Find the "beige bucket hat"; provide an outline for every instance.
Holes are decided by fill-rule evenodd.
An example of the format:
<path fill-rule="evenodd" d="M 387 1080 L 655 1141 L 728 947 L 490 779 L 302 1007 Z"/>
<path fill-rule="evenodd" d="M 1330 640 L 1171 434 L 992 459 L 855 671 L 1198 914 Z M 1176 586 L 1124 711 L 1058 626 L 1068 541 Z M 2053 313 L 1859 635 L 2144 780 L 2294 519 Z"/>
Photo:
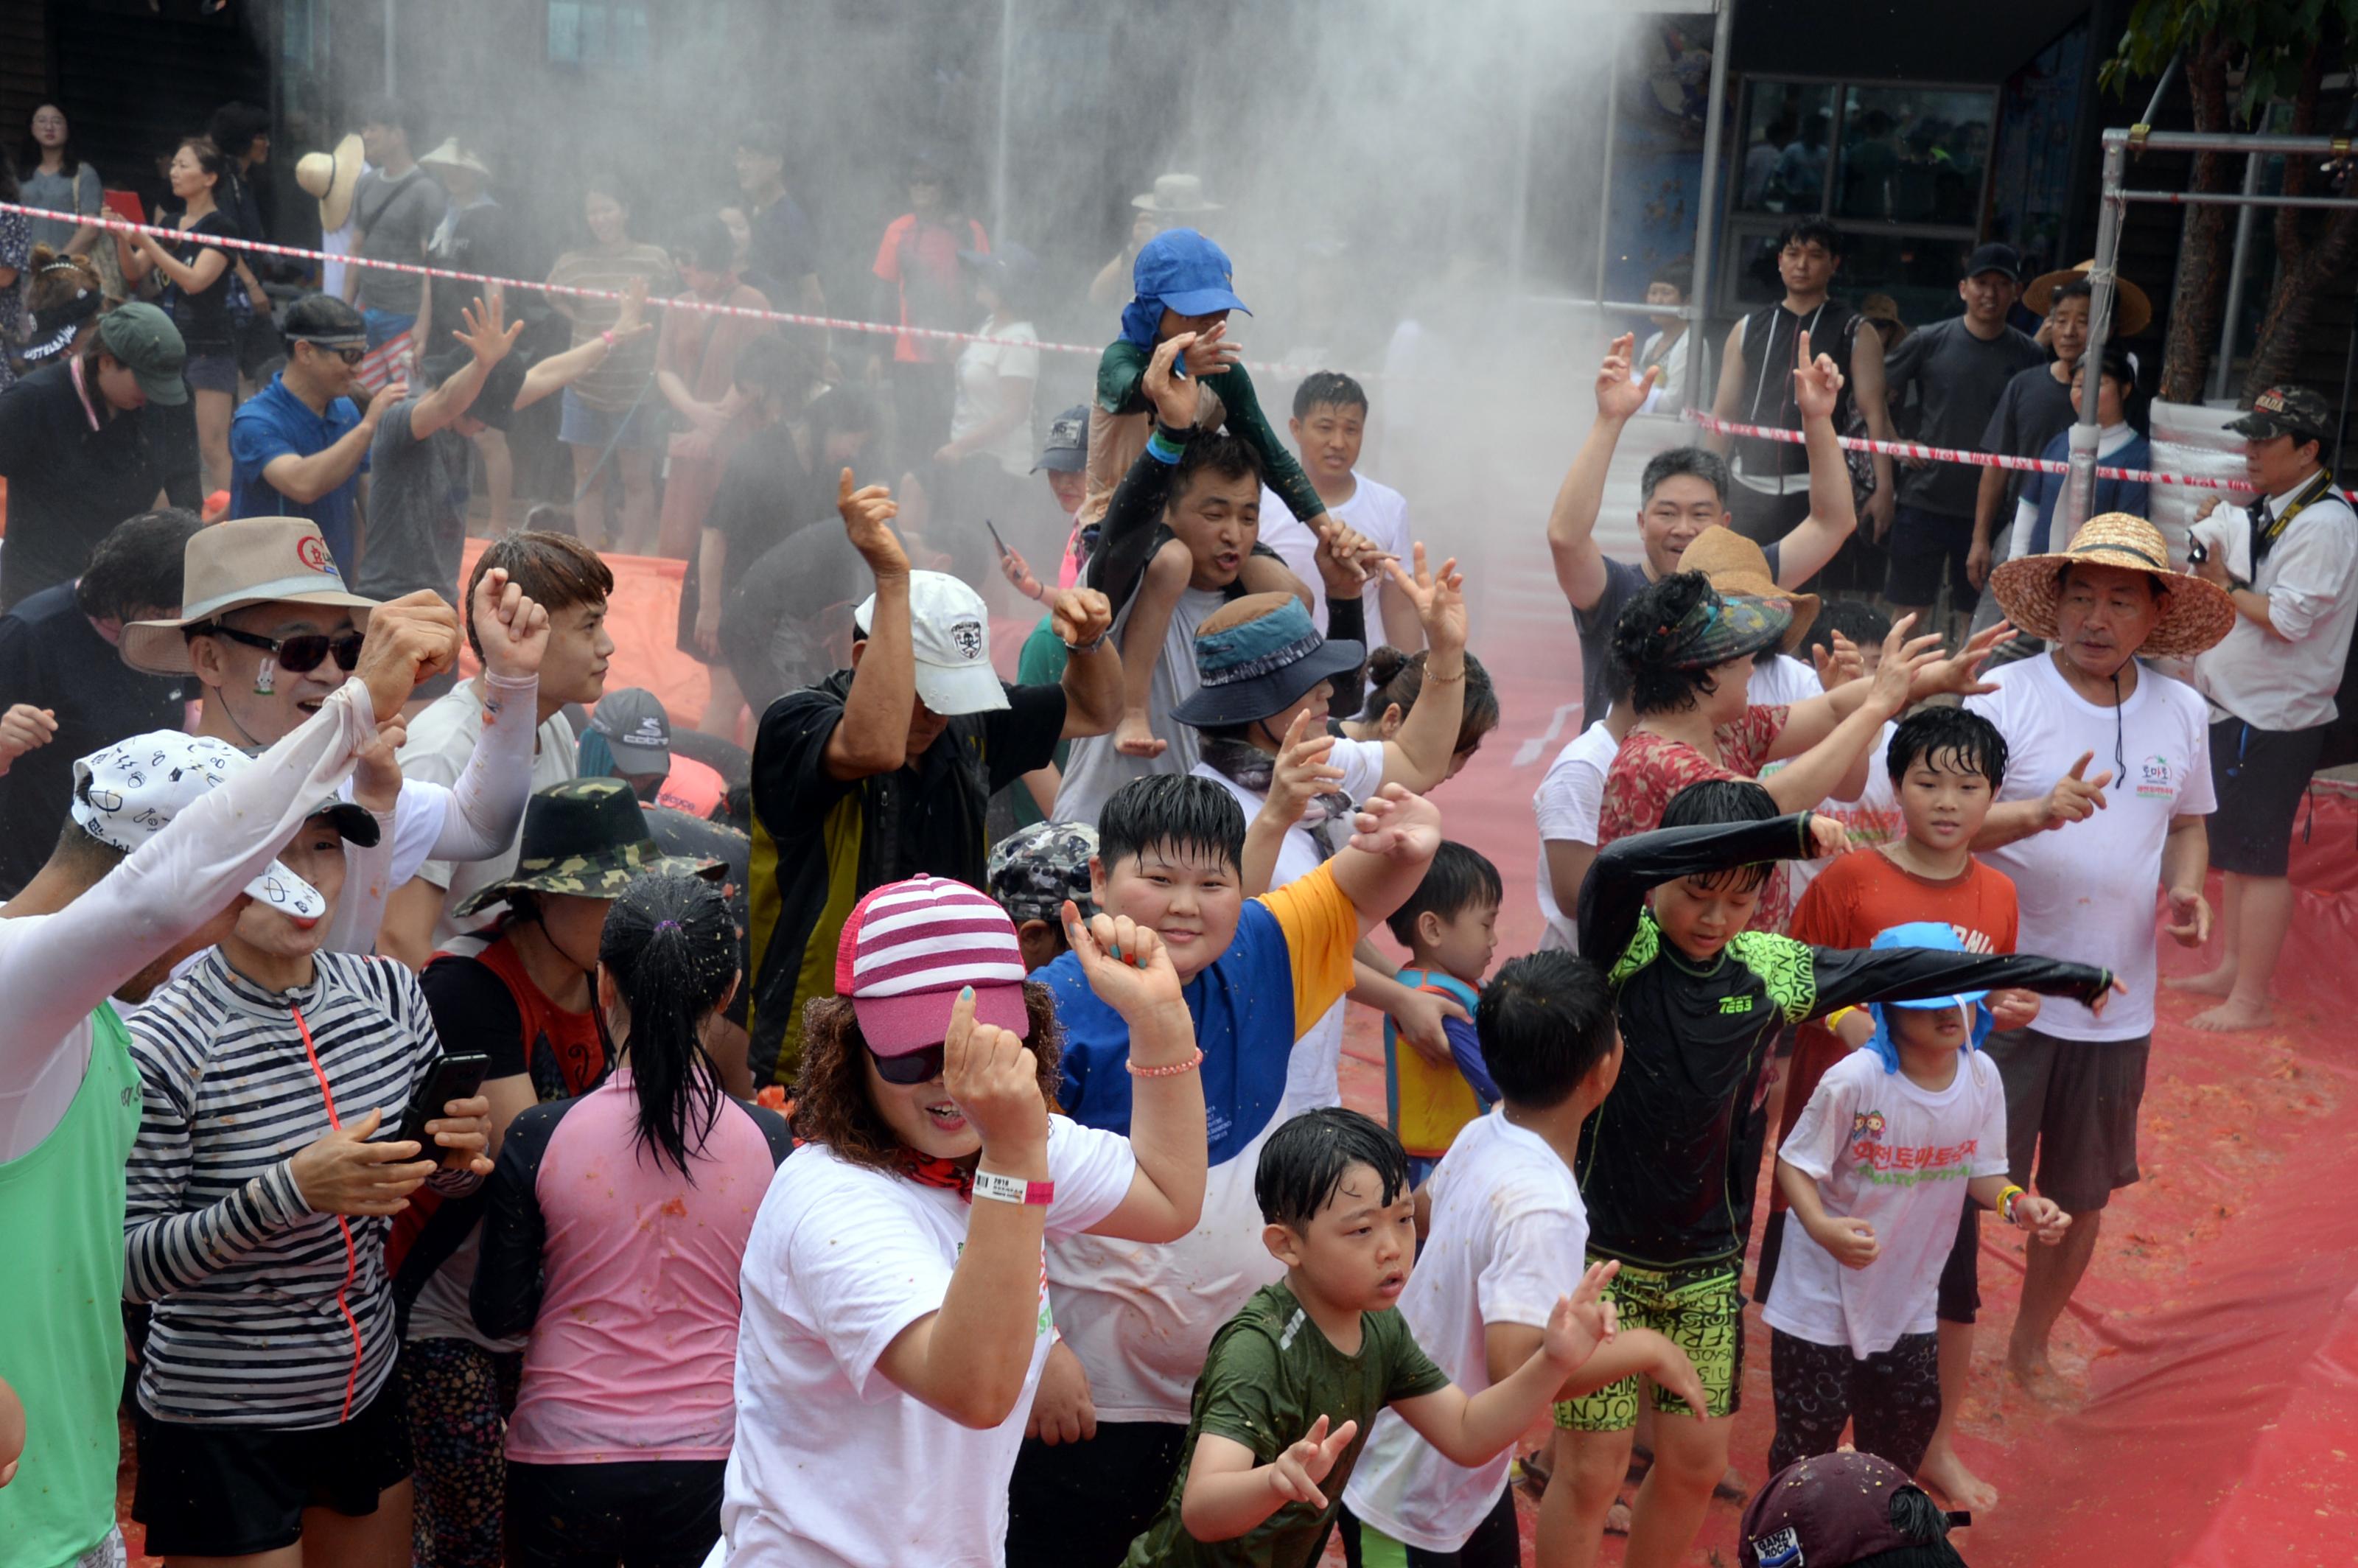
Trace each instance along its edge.
<path fill-rule="evenodd" d="M 182 614 L 176 620 L 128 622 L 122 629 L 119 653 L 131 667 L 156 674 L 192 674 L 185 632 L 228 612 L 258 603 L 293 602 L 349 608 L 361 629 L 378 602 L 349 592 L 318 524 L 305 518 L 256 517 L 224 522 L 200 529 L 186 545 Z"/>

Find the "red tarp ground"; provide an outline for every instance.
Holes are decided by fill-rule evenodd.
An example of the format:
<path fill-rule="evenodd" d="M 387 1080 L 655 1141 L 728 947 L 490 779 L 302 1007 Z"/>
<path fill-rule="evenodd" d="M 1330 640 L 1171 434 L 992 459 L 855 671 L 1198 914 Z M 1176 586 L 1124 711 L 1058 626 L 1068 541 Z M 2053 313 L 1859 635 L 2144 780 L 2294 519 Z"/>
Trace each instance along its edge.
<path fill-rule="evenodd" d="M 2277 983 L 2284 999 L 2274 1029 L 2246 1035 L 2208 1035 L 2184 1026 L 2196 1003 L 2165 994 L 2142 1123 L 2143 1181 L 2113 1205 L 2089 1279 L 2058 1335 L 2057 1365 L 2090 1393 L 2078 1411 L 2052 1411 L 2022 1397 L 1996 1364 L 2017 1299 L 2021 1250 L 2010 1233 L 1985 1229 L 1982 1346 L 1961 1444 L 1968 1462 L 2003 1491 L 2001 1507 L 1955 1541 L 1974 1568 L 2169 1568 L 2346 1563 L 2358 1497 L 2358 1129 L 2343 1110 L 2358 1099 L 2358 804 L 2321 786 L 2296 839 L 2294 871 L 2303 897 Z M 1530 795 L 1574 720 L 1543 742 L 1558 704 L 1577 688 L 1574 638 L 1552 588 L 1487 606 L 1476 639 L 1499 682 L 1508 723 L 1439 797 L 1452 831 L 1496 860 L 1507 882 L 1500 955 L 1529 950 L 1538 936 Z M 690 723 L 706 700 L 702 669 L 672 648 L 679 563 L 618 559 L 613 686 L 646 685 Z M 1753 1314 L 1734 1451 L 1736 1465 L 1757 1485 L 1770 1436 L 1767 1335 Z M 1380 1031 L 1371 1014 L 1354 1008 L 1344 1080 L 1349 1102 L 1381 1115 Z M 1691 1562 L 1734 1568 L 1738 1505 L 1714 1502 Z M 1026 624 L 993 627 L 1005 670 Z M 2165 973 L 2198 968 L 2198 959 L 2164 944 Z"/>

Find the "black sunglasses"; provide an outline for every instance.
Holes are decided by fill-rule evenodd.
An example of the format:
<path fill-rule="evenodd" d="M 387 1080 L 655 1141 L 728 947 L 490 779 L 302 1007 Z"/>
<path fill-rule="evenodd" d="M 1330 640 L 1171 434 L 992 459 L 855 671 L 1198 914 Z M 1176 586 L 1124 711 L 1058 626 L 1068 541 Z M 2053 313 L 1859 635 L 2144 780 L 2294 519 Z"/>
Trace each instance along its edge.
<path fill-rule="evenodd" d="M 364 347 L 336 347 L 314 340 L 298 338 L 291 341 L 311 347 L 315 352 L 338 357 L 348 366 L 357 367 L 366 356 L 367 351 Z"/>
<path fill-rule="evenodd" d="M 284 639 L 275 640 L 217 623 L 207 629 L 211 633 L 274 654 L 282 667 L 295 674 L 308 673 L 332 654 L 338 667 L 348 673 L 355 669 L 365 638 L 360 630 L 349 629 L 334 634 L 303 633 Z"/>
<path fill-rule="evenodd" d="M 946 1046 L 937 1042 L 907 1054 L 886 1056 L 867 1046 L 879 1077 L 889 1083 L 904 1087 L 925 1083 L 943 1074 Z"/>

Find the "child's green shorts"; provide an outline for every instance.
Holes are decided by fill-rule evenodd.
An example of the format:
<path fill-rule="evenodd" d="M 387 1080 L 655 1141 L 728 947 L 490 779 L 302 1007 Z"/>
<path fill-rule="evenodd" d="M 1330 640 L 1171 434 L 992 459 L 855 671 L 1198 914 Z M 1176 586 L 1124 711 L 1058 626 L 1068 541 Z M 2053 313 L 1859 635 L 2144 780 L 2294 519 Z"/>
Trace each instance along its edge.
<path fill-rule="evenodd" d="M 1620 1327 L 1654 1329 L 1685 1351 L 1696 1369 L 1706 1398 L 1708 1417 L 1725 1417 L 1736 1411 L 1742 1373 L 1743 1346 L 1741 1256 L 1667 1270 L 1646 1269 L 1623 1262 L 1607 1292 L 1617 1307 Z M 1687 1402 L 1634 1374 L 1578 1399 L 1554 1404 L 1555 1425 L 1571 1431 L 1616 1432 L 1631 1428 L 1637 1420 L 1641 1382 L 1650 1388 L 1656 1410 L 1688 1414 Z M 1591 1265 L 1606 1260 L 1592 1251 L 1586 1260 Z"/>

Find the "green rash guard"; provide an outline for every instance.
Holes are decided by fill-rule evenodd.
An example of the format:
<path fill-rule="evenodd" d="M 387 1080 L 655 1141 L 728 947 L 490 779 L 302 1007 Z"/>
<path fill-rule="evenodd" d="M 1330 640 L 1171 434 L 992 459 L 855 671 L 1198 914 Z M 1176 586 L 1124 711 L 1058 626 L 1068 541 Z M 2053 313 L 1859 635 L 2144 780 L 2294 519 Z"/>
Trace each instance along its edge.
<path fill-rule="evenodd" d="M 1283 498 L 1293 515 L 1305 523 L 1328 510 L 1293 455 L 1283 446 L 1261 410 L 1251 379 L 1240 363 L 1200 379 L 1200 384 L 1218 396 L 1226 412 L 1226 428 L 1255 448 L 1262 461 L 1266 482 Z M 1104 350 L 1098 374 L 1097 401 L 1100 410 L 1112 415 L 1135 415 L 1152 411 L 1142 389 L 1142 379 L 1152 354 L 1125 339 L 1118 339 Z"/>
<path fill-rule="evenodd" d="M 1812 852 L 1808 813 L 1760 822 L 1661 829 L 1617 840 L 1601 850 L 1580 891 L 1578 950 L 1609 968 L 1626 1057 L 1616 1089 L 1582 1128 L 1575 1170 L 1589 1213 L 1593 1250 L 1639 1267 L 1668 1268 L 1732 1258 L 1742 1250 L 1736 1135 L 1767 1054 L 1785 1025 L 1871 1000 L 1932 998 L 1967 991 L 2015 987 L 2092 1002 L 2112 984 L 2109 971 L 2032 955 L 1974 957 L 1919 948 L 1838 949 L 1752 930 L 1738 933 L 1714 959 L 1698 965 L 1669 943 L 1644 902 L 1648 891 L 1663 882 Z"/>

